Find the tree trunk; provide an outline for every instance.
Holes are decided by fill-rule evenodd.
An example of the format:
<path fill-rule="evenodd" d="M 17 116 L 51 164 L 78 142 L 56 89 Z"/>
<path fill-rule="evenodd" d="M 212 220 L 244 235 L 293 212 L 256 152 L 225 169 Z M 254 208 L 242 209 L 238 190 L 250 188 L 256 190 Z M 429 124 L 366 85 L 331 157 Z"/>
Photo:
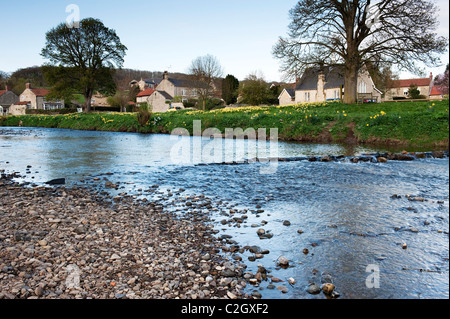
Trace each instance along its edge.
<path fill-rule="evenodd" d="M 357 101 L 357 94 L 358 76 L 358 72 L 359 72 L 358 68 L 355 64 L 351 64 L 346 66 L 345 73 L 344 99 L 343 102 L 346 104 L 355 104 Z"/>
<path fill-rule="evenodd" d="M 88 94 L 84 96 L 85 98 L 84 112 L 86 113 L 90 113 L 91 111 L 91 107 L 92 95 L 91 95 Z"/>

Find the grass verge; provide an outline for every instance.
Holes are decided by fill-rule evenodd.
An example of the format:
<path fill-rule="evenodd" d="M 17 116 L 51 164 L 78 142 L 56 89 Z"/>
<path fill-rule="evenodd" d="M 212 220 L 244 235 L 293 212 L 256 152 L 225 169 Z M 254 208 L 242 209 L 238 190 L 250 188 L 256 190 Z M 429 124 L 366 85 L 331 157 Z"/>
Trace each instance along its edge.
<path fill-rule="evenodd" d="M 206 112 L 193 110 L 163 113 L 154 113 L 145 124 L 137 113 L 100 113 L 56 115 L 32 115 L 0 117 L 0 126 L 12 126 L 62 128 L 66 129 L 168 134 L 176 128 L 184 128 L 192 134 L 194 120 L 201 120 L 203 129 L 214 127 L 224 133 L 226 128 L 258 129 L 266 128 L 269 135 L 269 128 L 279 128 L 279 140 L 288 141 L 327 143 L 359 143 L 413 147 L 423 147 L 449 149 L 449 100 L 432 102 L 392 102 L 378 104 L 348 105 L 337 103 L 313 103 L 285 106 L 249 107 L 233 109 L 223 109 Z"/>

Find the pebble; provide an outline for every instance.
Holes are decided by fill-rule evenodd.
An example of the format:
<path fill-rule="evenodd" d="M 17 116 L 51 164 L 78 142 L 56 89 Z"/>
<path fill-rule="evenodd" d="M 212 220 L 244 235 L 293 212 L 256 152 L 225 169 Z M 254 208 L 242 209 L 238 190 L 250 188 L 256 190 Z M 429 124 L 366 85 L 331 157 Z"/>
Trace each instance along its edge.
<path fill-rule="evenodd" d="M 281 266 L 288 267 L 289 265 L 289 260 L 283 256 L 280 256 L 277 261 L 277 263 Z"/>
<path fill-rule="evenodd" d="M 24 188 L 0 174 L 0 252 L 0 298 L 7 296 L 20 299 L 38 298 L 55 299 L 150 299 L 237 298 L 256 298 L 243 292 L 247 281 L 243 277 L 245 265 L 221 254 L 221 250 L 238 252 L 242 249 L 235 244 L 228 246 L 232 236 L 224 235 L 220 238 L 214 237 L 217 233 L 210 223 L 209 211 L 216 209 L 211 200 L 205 196 L 188 196 L 185 201 L 174 192 L 170 203 L 163 199 L 154 199 L 144 202 L 125 194 L 112 196 L 105 192 L 93 192 L 91 188 L 57 188 L 38 186 Z M 186 201 L 193 203 L 178 216 L 169 209 Z M 70 286 L 81 289 L 68 289 L 66 279 L 73 280 Z M 99 183 L 98 188 L 116 185 L 111 182 L 106 185 Z M 9 203 L 20 203 L 19 207 Z"/>
<path fill-rule="evenodd" d="M 325 295 L 327 295 L 331 296 L 331 295 L 335 289 L 336 288 L 334 284 L 328 283 L 322 285 L 321 289 Z"/>

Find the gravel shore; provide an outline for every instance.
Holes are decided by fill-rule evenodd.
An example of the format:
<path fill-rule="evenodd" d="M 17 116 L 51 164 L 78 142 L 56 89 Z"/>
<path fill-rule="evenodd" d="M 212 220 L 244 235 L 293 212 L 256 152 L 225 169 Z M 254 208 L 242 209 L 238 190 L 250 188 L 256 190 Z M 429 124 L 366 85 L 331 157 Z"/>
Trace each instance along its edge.
<path fill-rule="evenodd" d="M 11 180 L 13 176 L 2 174 L 0 178 L 0 299 L 34 299 L 38 298 L 53 299 L 186 299 L 247 298 L 251 297 L 243 292 L 247 282 L 243 277 L 245 265 L 227 258 L 223 252 L 229 251 L 225 243 L 213 236 L 217 233 L 209 222 L 209 216 L 200 210 L 194 211 L 196 205 L 204 205 L 205 198 L 196 198 L 186 206 L 186 214 L 174 214 L 165 209 L 163 203 L 134 199 L 129 196 L 111 197 L 88 189 L 63 187 L 53 188 L 39 186 L 33 188 L 23 187 Z"/>

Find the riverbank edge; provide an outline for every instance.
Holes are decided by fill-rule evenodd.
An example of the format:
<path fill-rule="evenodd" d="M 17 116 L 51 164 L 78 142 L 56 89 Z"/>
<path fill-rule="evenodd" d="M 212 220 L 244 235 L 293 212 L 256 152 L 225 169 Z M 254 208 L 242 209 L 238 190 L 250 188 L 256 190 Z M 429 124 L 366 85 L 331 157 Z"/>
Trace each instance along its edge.
<path fill-rule="evenodd" d="M 0 169 L 0 193 L 5 193 L 0 197 L 1 219 L 4 226 L 0 233 L 0 299 L 203 299 L 259 299 L 260 295 L 250 295 L 244 292 L 247 282 L 243 277 L 246 265 L 237 261 L 231 261 L 223 254 L 230 251 L 230 242 L 214 237 L 218 232 L 212 226 L 208 215 L 201 218 L 189 214 L 185 217 L 176 216 L 156 202 L 136 200 L 131 196 L 117 196 L 113 198 L 103 192 L 92 192 L 89 187 L 43 186 L 25 186 L 12 180 L 21 177 L 19 173 L 6 173 Z M 147 226 L 155 231 L 154 238 L 142 238 L 143 242 L 153 242 L 149 247 L 150 254 L 123 253 L 123 240 L 133 236 L 128 224 L 134 224 L 136 219 L 142 224 L 152 222 Z M 113 225 L 117 223 L 127 235 L 117 234 L 122 240 L 116 242 L 104 241 Z M 70 267 L 81 270 L 81 283 L 74 287 L 67 285 L 71 275 Z M 172 266 L 167 278 L 160 278 L 161 274 Z M 93 269 L 101 264 L 102 269 L 92 277 Z M 62 212 L 68 207 L 76 208 L 68 215 Z M 88 204 L 102 210 L 90 215 L 92 208 Z M 76 260 L 80 251 L 85 253 L 86 258 Z M 174 249 L 177 244 L 186 243 L 182 249 Z M 178 285 L 171 287 L 174 279 L 180 278 Z M 127 207 L 126 212 L 118 211 L 117 207 Z M 59 263 L 61 258 L 67 258 L 67 262 Z M 101 217 L 110 219 L 111 223 L 105 222 Z M 63 204 L 65 198 L 74 200 Z M 191 203 L 188 208 L 193 208 L 197 205 Z M 184 256 L 185 251 L 195 252 Z M 100 251 L 108 251 L 102 257 Z M 172 258 L 172 262 L 160 262 Z M 74 218 L 81 222 L 74 224 Z M 163 250 L 166 245 L 172 249 Z M 209 288 L 210 294 L 205 293 Z"/>
<path fill-rule="evenodd" d="M 348 140 L 348 137 L 344 138 L 337 138 L 331 136 L 325 131 L 318 136 L 298 136 L 294 138 L 291 137 L 287 138 L 279 135 L 277 141 L 282 142 L 304 143 L 325 144 L 339 144 L 349 146 L 385 147 L 390 148 L 403 148 L 411 150 L 419 149 L 423 150 L 424 149 L 435 151 L 445 151 L 450 149 L 450 143 L 448 139 L 433 142 L 433 143 L 420 144 L 412 143 L 408 140 L 386 139 L 372 137 L 367 140 L 363 140 L 353 137 L 351 141 Z M 172 135 L 172 132 L 165 131 L 164 129 L 148 132 L 147 130 L 141 131 L 134 126 L 127 128 L 96 128 L 83 129 L 72 127 L 46 126 L 32 126 L 14 125 L 2 126 L 0 121 L 0 127 L 9 128 L 7 127 L 20 128 L 38 128 L 61 129 L 81 131 L 91 131 L 119 133 L 141 134 L 148 135 L 155 134 Z M 215 138 L 219 137 L 223 139 L 229 139 L 226 134 L 214 134 Z M 234 136 L 233 139 L 241 139 L 248 140 L 248 137 L 244 137 Z M 254 140 L 261 140 L 257 130 Z M 271 141 L 270 136 L 262 138 L 262 140 Z M 203 129 L 207 130 L 208 128 Z"/>
<path fill-rule="evenodd" d="M 253 138 L 270 140 L 270 128 L 278 128 L 277 141 L 305 143 L 357 145 L 378 147 L 403 148 L 413 151 L 422 150 L 449 150 L 448 101 L 430 103 L 421 102 L 385 103 L 375 105 L 345 105 L 334 103 L 263 107 L 251 107 L 236 109 L 225 109 L 207 112 L 189 110 L 174 112 L 148 114 L 148 121 L 144 123 L 138 113 L 103 113 L 52 115 L 32 115 L 0 117 L 0 127 L 35 127 L 69 129 L 75 130 L 151 134 L 170 134 L 180 128 L 184 135 L 194 135 L 194 121 L 201 121 L 201 133 L 213 128 L 215 136 L 226 138 L 226 128 L 233 129 L 239 135 L 240 127 L 244 133 L 254 130 L 254 135 L 250 137 L 242 134 L 233 138 L 244 139 Z M 263 127 L 265 136 L 260 136 L 259 131 Z"/>

